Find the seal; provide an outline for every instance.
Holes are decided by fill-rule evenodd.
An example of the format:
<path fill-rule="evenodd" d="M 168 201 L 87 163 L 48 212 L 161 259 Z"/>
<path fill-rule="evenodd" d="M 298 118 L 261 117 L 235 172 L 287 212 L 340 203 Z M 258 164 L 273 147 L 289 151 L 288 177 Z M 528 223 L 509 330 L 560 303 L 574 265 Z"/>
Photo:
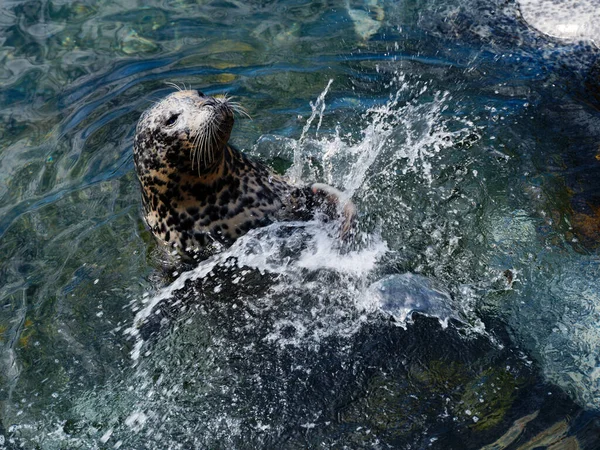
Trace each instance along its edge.
<path fill-rule="evenodd" d="M 273 221 L 308 220 L 317 217 L 341 219 L 341 234 L 344 238 L 350 233 L 356 212 L 353 204 L 338 189 L 319 183 L 309 186 L 297 186 L 259 162 L 251 159 L 228 143 L 234 121 L 234 113 L 246 114 L 242 107 L 225 96 L 207 96 L 196 90 L 180 90 L 171 94 L 144 112 L 138 121 L 134 142 L 134 160 L 137 174 L 141 185 L 144 216 L 148 226 L 161 243 L 177 250 L 179 254 L 193 258 L 212 253 L 214 247 L 228 246 L 251 229 L 267 225 Z"/>

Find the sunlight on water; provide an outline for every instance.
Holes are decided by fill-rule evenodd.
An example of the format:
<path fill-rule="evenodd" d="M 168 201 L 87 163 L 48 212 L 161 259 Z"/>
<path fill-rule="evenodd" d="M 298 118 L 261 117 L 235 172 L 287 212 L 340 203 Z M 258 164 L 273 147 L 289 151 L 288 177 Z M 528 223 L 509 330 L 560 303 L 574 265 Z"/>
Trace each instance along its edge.
<path fill-rule="evenodd" d="M 600 33 L 598 6 L 594 1 L 580 0 L 570 2 L 563 0 L 520 0 L 518 3 L 524 19 L 533 27 L 544 33 L 555 37 L 573 40 L 590 40 L 599 45 Z"/>
<path fill-rule="evenodd" d="M 557 447 L 597 449 L 600 396 L 600 293 L 597 287 L 600 210 L 598 143 L 600 139 L 600 60 L 589 3 L 579 2 L 565 14 L 562 1 L 528 0 L 513 2 L 474 0 L 419 2 L 364 0 L 250 2 L 234 1 L 110 3 L 13 2 L 0 5 L 0 334 L 0 448 L 410 448 L 465 449 Z M 231 141 L 298 183 L 327 183 L 341 189 L 358 207 L 357 235 L 350 243 L 339 240 L 338 224 L 318 221 L 279 223 L 253 231 L 190 271 L 161 270 L 153 239 L 141 221 L 139 189 L 131 161 L 132 134 L 141 111 L 173 90 L 167 81 L 237 97 L 254 120 L 237 120 Z"/>

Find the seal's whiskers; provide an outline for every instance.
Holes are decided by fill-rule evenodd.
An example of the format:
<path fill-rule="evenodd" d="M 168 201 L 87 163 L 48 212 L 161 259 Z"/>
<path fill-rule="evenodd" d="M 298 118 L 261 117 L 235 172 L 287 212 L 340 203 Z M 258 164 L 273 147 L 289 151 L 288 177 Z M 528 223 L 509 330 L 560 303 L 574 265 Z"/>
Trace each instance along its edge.
<path fill-rule="evenodd" d="M 228 105 L 231 109 L 233 111 L 252 120 L 252 118 L 245 108 L 238 103 L 234 102 L 229 102 Z"/>
<path fill-rule="evenodd" d="M 180 86 L 173 82 L 169 81 L 168 80 L 165 84 L 172 87 L 176 89 L 180 92 L 184 90 L 180 87 Z"/>
<path fill-rule="evenodd" d="M 201 135 L 202 134 L 197 131 L 194 137 L 193 138 L 191 149 L 192 157 L 192 171 L 194 168 L 194 164 L 195 160 L 199 157 L 198 152 L 198 146 Z M 200 162 L 198 159 L 198 173 L 200 176 Z"/>

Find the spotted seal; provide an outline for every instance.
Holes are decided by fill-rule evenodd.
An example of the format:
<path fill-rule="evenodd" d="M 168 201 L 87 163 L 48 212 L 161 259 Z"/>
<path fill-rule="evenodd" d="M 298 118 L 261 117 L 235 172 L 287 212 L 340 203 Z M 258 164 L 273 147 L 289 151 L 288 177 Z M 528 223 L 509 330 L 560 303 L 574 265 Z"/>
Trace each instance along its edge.
<path fill-rule="evenodd" d="M 308 186 L 296 186 L 264 165 L 251 159 L 228 143 L 234 120 L 234 113 L 245 113 L 241 106 L 225 96 L 210 97 L 197 90 L 181 90 L 171 94 L 144 112 L 137 125 L 134 141 L 134 162 L 141 185 L 145 220 L 155 236 L 167 246 L 176 248 L 181 255 L 194 256 L 217 244 L 228 246 L 251 229 L 282 220 L 308 220 L 321 212 L 327 217 L 342 217 L 342 235 L 348 235 L 355 215 L 355 207 L 337 189 L 323 184 Z"/>

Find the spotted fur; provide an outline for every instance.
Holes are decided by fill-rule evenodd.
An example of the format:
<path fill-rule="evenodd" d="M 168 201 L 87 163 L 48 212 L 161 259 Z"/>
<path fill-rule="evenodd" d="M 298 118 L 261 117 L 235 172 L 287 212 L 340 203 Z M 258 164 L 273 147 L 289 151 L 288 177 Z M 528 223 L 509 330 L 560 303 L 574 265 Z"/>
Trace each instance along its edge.
<path fill-rule="evenodd" d="M 209 97 L 198 91 L 188 90 L 173 93 L 142 114 L 137 127 L 134 142 L 134 161 L 141 185 L 145 219 L 153 234 L 165 244 L 176 248 L 190 256 L 214 243 L 229 245 L 251 229 L 266 225 L 275 220 L 304 220 L 312 217 L 316 204 L 323 204 L 324 195 L 317 195 L 311 188 L 294 186 L 262 164 L 252 160 L 227 143 L 233 126 L 235 105 L 226 98 Z"/>

